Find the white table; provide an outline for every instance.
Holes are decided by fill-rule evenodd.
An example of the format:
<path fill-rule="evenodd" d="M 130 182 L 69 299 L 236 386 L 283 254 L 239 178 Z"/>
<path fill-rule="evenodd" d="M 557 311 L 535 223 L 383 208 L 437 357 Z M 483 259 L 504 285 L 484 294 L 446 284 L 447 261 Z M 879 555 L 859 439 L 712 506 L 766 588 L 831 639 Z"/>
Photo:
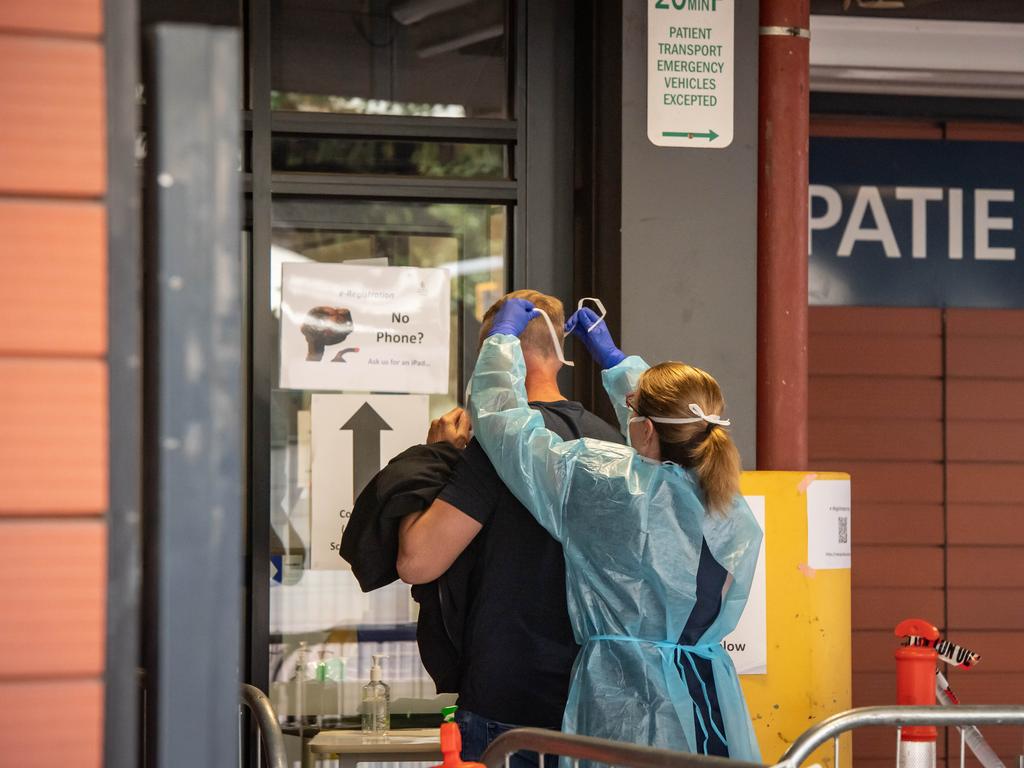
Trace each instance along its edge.
<path fill-rule="evenodd" d="M 439 731 L 436 727 L 415 729 L 396 729 L 383 737 L 366 735 L 356 730 L 323 730 L 308 741 L 307 748 L 313 760 L 319 760 L 321 756 L 338 755 L 340 768 L 353 768 L 360 762 L 441 762 Z"/>

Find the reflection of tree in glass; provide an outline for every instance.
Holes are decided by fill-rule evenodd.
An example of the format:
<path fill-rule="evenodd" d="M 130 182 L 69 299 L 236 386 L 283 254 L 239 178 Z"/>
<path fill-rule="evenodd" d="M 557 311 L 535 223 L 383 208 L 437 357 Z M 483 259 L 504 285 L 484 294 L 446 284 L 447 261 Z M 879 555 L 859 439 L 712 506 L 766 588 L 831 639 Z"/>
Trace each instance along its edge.
<path fill-rule="evenodd" d="M 455 104 L 438 104 L 397 102 L 380 99 L 371 99 L 271 90 L 271 109 L 289 111 L 324 112 L 342 114 L 365 114 L 382 115 L 461 118 L 466 116 L 465 106 Z"/>
<path fill-rule="evenodd" d="M 505 174 L 505 147 L 501 145 L 440 142 L 424 142 L 310 137 L 275 136 L 272 142 L 272 165 L 274 170 L 306 172 L 350 173 L 463 178 L 502 178 Z"/>
<path fill-rule="evenodd" d="M 415 155 L 416 163 L 421 176 L 443 176 L 463 178 L 502 178 L 504 174 L 504 148 L 498 145 L 421 143 Z"/>

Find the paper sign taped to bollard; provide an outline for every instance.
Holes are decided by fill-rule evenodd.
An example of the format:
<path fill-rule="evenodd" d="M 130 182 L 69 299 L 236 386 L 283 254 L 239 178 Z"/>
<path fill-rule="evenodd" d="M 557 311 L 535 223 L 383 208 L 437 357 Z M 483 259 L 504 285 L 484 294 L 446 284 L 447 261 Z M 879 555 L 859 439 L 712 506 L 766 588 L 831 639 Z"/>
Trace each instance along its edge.
<path fill-rule="evenodd" d="M 448 391 L 450 336 L 450 276 L 446 270 L 408 267 L 384 267 L 313 263 L 286 263 L 282 265 L 280 349 L 280 387 L 300 389 L 419 393 L 444 393 Z"/>
<path fill-rule="evenodd" d="M 735 54 L 734 33 L 736 0 L 646 0 L 648 5 L 647 95 L 648 139 L 657 146 L 715 149 L 728 147 L 734 139 L 734 68 Z"/>
<path fill-rule="evenodd" d="M 761 547 L 746 606 L 734 631 L 723 639 L 722 644 L 732 659 L 738 674 L 745 675 L 767 675 L 767 647 L 765 538 L 762 538 Z M 766 500 L 764 496 L 744 496 L 763 532 L 766 528 L 765 523 Z"/>
<path fill-rule="evenodd" d="M 807 565 L 814 570 L 831 569 L 847 569 L 851 567 L 851 541 L 850 537 L 851 505 L 850 480 L 814 480 L 807 489 L 808 548 Z"/>
<path fill-rule="evenodd" d="M 375 474 L 396 455 L 411 446 L 423 442 L 429 426 L 428 397 L 424 395 L 358 395 L 314 394 L 311 399 L 311 451 L 312 457 L 311 486 L 311 570 L 337 570 L 350 568 L 339 554 L 341 536 L 350 516 L 355 499 Z"/>

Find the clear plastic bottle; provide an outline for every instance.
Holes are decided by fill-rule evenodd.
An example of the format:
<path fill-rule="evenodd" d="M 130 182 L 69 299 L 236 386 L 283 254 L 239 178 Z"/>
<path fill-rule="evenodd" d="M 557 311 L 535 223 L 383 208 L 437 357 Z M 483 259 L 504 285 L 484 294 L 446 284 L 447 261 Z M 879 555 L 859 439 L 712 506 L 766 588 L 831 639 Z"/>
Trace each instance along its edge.
<path fill-rule="evenodd" d="M 305 717 L 308 706 L 307 697 L 306 674 L 307 652 L 307 645 L 305 641 L 300 641 L 294 672 L 291 682 L 292 688 L 289 702 L 294 706 L 293 717 L 300 725 L 306 722 Z"/>
<path fill-rule="evenodd" d="M 369 735 L 380 736 L 386 735 L 390 726 L 390 687 L 382 681 L 382 671 L 379 660 L 387 657 L 383 655 L 373 655 L 370 682 L 363 687 L 361 712 L 362 718 L 362 732 Z"/>

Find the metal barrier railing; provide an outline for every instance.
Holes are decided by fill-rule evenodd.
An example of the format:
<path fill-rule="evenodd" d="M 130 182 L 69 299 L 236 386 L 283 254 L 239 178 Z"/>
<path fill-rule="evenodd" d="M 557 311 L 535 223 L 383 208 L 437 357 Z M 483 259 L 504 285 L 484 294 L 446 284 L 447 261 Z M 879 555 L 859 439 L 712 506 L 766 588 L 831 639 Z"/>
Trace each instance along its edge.
<path fill-rule="evenodd" d="M 578 768 L 579 760 L 591 760 L 607 764 L 635 768 L 765 768 L 761 764 L 736 761 L 724 758 L 667 750 L 590 737 L 533 728 L 522 728 L 509 731 L 496 738 L 484 753 L 481 760 L 488 768 L 503 768 L 512 754 L 521 751 L 538 753 L 538 767 L 543 768 L 545 757 L 558 755 L 572 759 L 574 768 Z"/>
<path fill-rule="evenodd" d="M 573 759 L 573 767 L 578 768 L 579 760 L 591 760 L 607 764 L 632 768 L 766 768 L 758 764 L 655 748 L 534 728 L 523 728 L 510 731 L 498 737 L 487 749 L 480 760 L 489 768 L 506 768 L 510 755 L 520 751 L 537 753 L 539 766 L 543 768 L 545 756 L 561 756 Z M 955 707 L 933 706 L 879 706 L 859 708 L 836 714 L 807 730 L 794 741 L 773 768 L 799 768 L 817 749 L 832 739 L 834 744 L 834 768 L 840 768 L 839 735 L 863 727 L 944 726 L 1024 726 L 1024 705 L 959 705 Z M 965 745 L 963 729 L 961 735 L 961 766 L 964 762 Z"/>
<path fill-rule="evenodd" d="M 258 688 L 249 684 L 241 684 L 241 701 L 252 713 L 255 719 L 258 732 L 266 753 L 268 768 L 288 768 L 283 734 L 276 714 L 268 697 Z"/>
<path fill-rule="evenodd" d="M 836 714 L 807 730 L 794 741 L 774 768 L 798 768 L 817 749 L 830 740 L 834 740 L 835 760 L 833 768 L 839 768 L 839 735 L 861 727 L 946 726 L 969 726 L 1024 725 L 1024 706 L 1014 705 L 959 705 L 954 707 L 938 706 L 878 706 L 858 708 Z M 961 766 L 964 760 L 964 736 L 961 730 Z"/>

